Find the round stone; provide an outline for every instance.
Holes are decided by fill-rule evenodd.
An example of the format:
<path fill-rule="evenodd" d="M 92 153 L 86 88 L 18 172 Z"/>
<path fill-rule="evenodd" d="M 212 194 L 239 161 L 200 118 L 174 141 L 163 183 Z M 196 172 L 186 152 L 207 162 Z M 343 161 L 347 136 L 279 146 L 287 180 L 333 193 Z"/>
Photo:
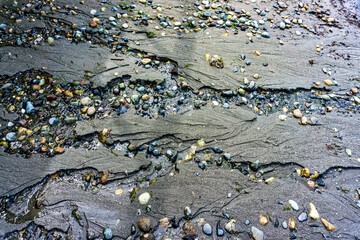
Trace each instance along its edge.
<path fill-rule="evenodd" d="M 94 21 L 90 21 L 89 26 L 93 28 L 96 28 L 97 27 L 97 23 Z"/>
<path fill-rule="evenodd" d="M 279 25 L 280 29 L 283 29 L 281 30 L 285 29 L 286 26 L 284 22 L 281 22 Z"/>
<path fill-rule="evenodd" d="M 54 38 L 50 37 L 49 36 L 47 40 L 49 44 L 52 44 L 54 42 Z"/>
<path fill-rule="evenodd" d="M 300 109 L 297 109 L 293 111 L 293 116 L 297 118 L 301 118 L 302 117 L 302 113 L 301 113 Z"/>
<path fill-rule="evenodd" d="M 149 218 L 141 218 L 140 220 L 139 218 L 138 225 L 139 230 L 146 233 L 150 231 L 151 227 L 151 223 Z"/>
<path fill-rule="evenodd" d="M 333 84 L 333 83 L 330 79 L 326 79 L 325 81 L 324 79 L 324 83 L 328 86 L 334 85 Z"/>
<path fill-rule="evenodd" d="M 82 98 L 80 101 L 81 104 L 85 106 L 90 104 L 91 103 L 91 99 L 88 97 L 84 97 L 86 98 Z"/>
<path fill-rule="evenodd" d="M 111 229 L 109 228 L 105 228 L 103 232 L 103 236 L 105 240 L 109 240 L 113 238 L 113 234 Z"/>
<path fill-rule="evenodd" d="M 285 221 L 283 222 L 282 223 L 282 227 L 285 229 L 289 228 L 288 227 L 287 222 Z"/>
<path fill-rule="evenodd" d="M 279 117 L 278 118 L 282 121 L 286 120 L 287 116 L 285 115 L 279 115 Z"/>
<path fill-rule="evenodd" d="M 212 228 L 210 224 L 209 223 L 205 223 L 203 227 L 203 232 L 207 235 L 211 235 L 212 233 Z"/>
<path fill-rule="evenodd" d="M 89 107 L 87 110 L 87 114 L 90 116 L 94 114 L 95 114 L 96 110 L 95 107 Z"/>
<path fill-rule="evenodd" d="M 143 205 L 147 204 L 149 201 L 151 197 L 150 193 L 146 192 L 144 193 L 142 193 L 138 198 L 139 203 Z"/>
<path fill-rule="evenodd" d="M 148 94 L 144 94 L 142 97 L 143 102 L 144 101 L 148 101 L 150 97 Z"/>

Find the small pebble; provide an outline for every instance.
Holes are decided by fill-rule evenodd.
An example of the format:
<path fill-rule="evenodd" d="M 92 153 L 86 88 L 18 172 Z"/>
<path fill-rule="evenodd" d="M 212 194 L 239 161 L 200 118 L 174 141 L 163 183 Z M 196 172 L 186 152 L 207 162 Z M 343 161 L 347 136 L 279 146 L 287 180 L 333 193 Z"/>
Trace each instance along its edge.
<path fill-rule="evenodd" d="M 207 235 L 211 235 L 212 233 L 212 228 L 210 224 L 209 223 L 205 223 L 203 227 L 203 232 Z"/>
<path fill-rule="evenodd" d="M 303 222 L 307 220 L 307 213 L 306 212 L 302 212 L 298 217 L 299 222 Z"/>
<path fill-rule="evenodd" d="M 289 200 L 289 203 L 292 208 L 296 211 L 300 210 L 299 209 L 298 204 L 293 200 Z"/>
<path fill-rule="evenodd" d="M 263 240 L 264 238 L 264 233 L 260 230 L 253 226 L 251 228 L 252 236 L 254 239 L 255 240 Z"/>
<path fill-rule="evenodd" d="M 289 228 L 288 227 L 288 226 L 286 221 L 283 221 L 282 223 L 282 227 L 285 229 Z"/>
<path fill-rule="evenodd" d="M 144 193 L 142 193 L 138 198 L 139 203 L 143 205 L 148 204 L 149 201 L 151 197 L 150 193 L 146 192 Z"/>

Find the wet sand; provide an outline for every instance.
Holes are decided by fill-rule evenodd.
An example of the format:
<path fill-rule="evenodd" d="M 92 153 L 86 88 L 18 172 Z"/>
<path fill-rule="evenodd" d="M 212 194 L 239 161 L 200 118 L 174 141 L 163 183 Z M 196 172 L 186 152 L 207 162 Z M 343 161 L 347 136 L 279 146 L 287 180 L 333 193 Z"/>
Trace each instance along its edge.
<path fill-rule="evenodd" d="M 42 70 L 57 81 L 48 89 L 65 86 L 84 79 L 91 87 L 81 87 L 82 93 L 71 101 L 78 101 L 86 96 L 96 99 L 95 88 L 100 94 L 104 111 L 88 117 L 83 111 L 84 119 L 73 124 L 62 124 L 71 137 L 71 144 L 60 145 L 65 151 L 56 155 L 34 150 L 27 158 L 23 153 L 9 154 L 9 148 L 3 147 L 0 153 L 1 171 L 0 191 L 1 199 L 0 239 L 38 239 L 42 236 L 51 239 L 104 239 L 103 229 L 110 228 L 114 239 L 152 239 L 137 227 L 140 218 L 149 218 L 154 239 L 252 239 L 252 226 L 262 230 L 265 239 L 316 239 L 360 239 L 359 173 L 360 168 L 359 109 L 351 89 L 359 89 L 360 54 L 358 17 L 352 3 L 332 0 L 319 2 L 305 1 L 311 9 L 296 15 L 296 3 L 288 1 L 288 7 L 278 14 L 273 1 L 244 2 L 228 1 L 234 8 L 251 12 L 252 18 L 258 21 L 263 18 L 253 10 L 266 10 L 266 25 L 270 38 L 261 37 L 262 28 L 249 39 L 250 28 L 245 31 L 212 27 L 200 30 L 180 33 L 172 27 L 156 30 L 153 26 L 160 26 L 157 19 L 150 26 L 137 25 L 129 18 L 128 28 L 124 28 L 125 18 L 117 19 L 118 25 L 110 27 L 110 37 L 121 31 L 121 37 L 128 39 L 125 54 L 120 51 L 112 52 L 114 48 L 103 35 L 95 35 L 92 39 L 75 42 L 62 37 L 50 45 L 46 42 L 30 48 L 3 43 L 0 48 L 2 85 L 15 74 L 29 69 Z M 115 14 L 112 8 L 115 3 L 101 5 L 98 1 L 86 1 L 84 5 L 63 0 L 55 2 L 57 6 L 74 5 L 79 8 L 70 8 L 78 14 L 66 14 L 64 8 L 51 12 L 45 5 L 43 20 L 15 22 L 2 12 L 0 22 L 21 29 L 38 27 L 55 28 L 51 19 L 57 19 L 62 29 L 72 32 L 71 23 L 77 23 L 77 28 L 88 27 L 91 20 L 90 9 L 97 9 L 100 14 L 99 18 L 108 25 L 107 19 Z M 194 1 L 152 1 L 163 6 L 161 12 L 136 1 L 136 6 L 147 14 L 171 16 L 180 21 L 188 13 L 191 17 Z M 24 115 L 8 112 L 10 103 L 4 100 L 1 104 L 0 124 L 4 140 L 8 122 L 18 123 Z M 319 219 L 310 219 L 309 203 L 313 203 L 321 216 L 335 226 L 335 230 L 329 232 Z M 225 232 L 225 236 L 216 236 L 216 224 L 220 220 L 222 230 L 230 218 L 237 222 L 234 232 Z M 308 27 L 291 22 L 290 27 L 281 31 L 277 26 L 282 16 L 303 20 Z M 206 54 L 222 56 L 224 68 L 213 67 L 205 59 Z M 125 98 L 126 113 L 116 114 L 121 107 L 114 107 L 109 98 Z M 283 229 L 282 223 L 290 218 L 296 219 L 295 230 Z M 139 204 L 138 197 L 145 192 L 151 193 L 150 201 L 144 205 Z M 190 234 L 182 228 L 185 221 L 191 221 L 197 234 Z M 130 99 L 133 94 L 144 95 L 150 95 L 150 100 L 141 99 L 139 104 Z M 303 120 L 292 115 L 298 107 L 309 122 L 300 124 Z M 127 89 L 118 95 L 114 93 L 117 83 L 125 83 Z M 202 229 L 206 222 L 212 226 L 213 233 L 207 236 Z M 263 226 L 258 220 L 261 213 L 267 216 L 269 223 Z M 299 210 L 293 210 L 289 205 L 290 198 L 298 203 Z M 140 62 L 145 58 L 153 60 L 149 69 Z M 332 25 L 321 19 L 322 15 L 336 19 Z M 298 218 L 305 211 L 309 219 L 301 223 Z M 313 178 L 301 173 L 305 168 L 309 169 Z M 170 224 L 159 224 L 159 219 L 168 218 Z M 184 209 L 189 206 L 192 214 L 185 216 Z M 59 94 L 56 101 L 69 102 Z M 244 77 L 255 84 L 251 87 L 244 81 Z M 332 85 L 325 85 L 324 79 L 331 79 Z M 278 119 L 282 114 L 287 116 L 285 122 Z M 14 8 L 11 1 L 5 1 L 9 8 Z M 144 110 L 144 104 L 150 105 L 150 110 Z M 147 92 L 138 91 L 143 85 Z M 148 38 L 149 33 L 155 33 L 155 37 Z M 103 135 L 104 128 L 111 131 Z M 318 7 L 323 13 L 315 13 Z M 105 5 L 106 11 L 99 11 Z M 329 95 L 329 100 L 321 98 Z"/>

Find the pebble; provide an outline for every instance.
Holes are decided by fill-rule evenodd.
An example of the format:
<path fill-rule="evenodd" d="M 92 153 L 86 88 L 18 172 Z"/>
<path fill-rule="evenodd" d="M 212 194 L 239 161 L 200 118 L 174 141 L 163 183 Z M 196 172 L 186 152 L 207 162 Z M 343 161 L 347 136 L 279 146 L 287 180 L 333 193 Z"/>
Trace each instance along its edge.
<path fill-rule="evenodd" d="M 138 198 L 139 203 L 143 205 L 148 204 L 149 201 L 151 197 L 150 193 L 146 192 L 145 192 L 141 194 Z"/>
<path fill-rule="evenodd" d="M 308 187 L 313 188 L 315 187 L 315 182 L 311 180 L 308 180 L 307 183 Z"/>
<path fill-rule="evenodd" d="M 239 87 L 238 92 L 241 96 L 245 95 L 245 93 L 246 93 L 244 89 L 240 88 Z"/>
<path fill-rule="evenodd" d="M 224 234 L 224 232 L 220 225 L 221 221 L 220 220 L 217 222 L 216 231 L 217 236 L 223 236 Z"/>
<path fill-rule="evenodd" d="M 84 106 L 86 106 L 90 104 L 91 103 L 91 99 L 88 97 L 84 97 L 86 98 L 82 98 L 80 101 L 80 103 Z"/>
<path fill-rule="evenodd" d="M 285 121 L 287 117 L 286 115 L 279 115 L 279 117 L 278 117 L 281 121 Z"/>
<path fill-rule="evenodd" d="M 287 221 L 283 221 L 282 223 L 282 227 L 285 229 L 289 228 L 288 227 L 287 223 L 285 222 Z"/>
<path fill-rule="evenodd" d="M 249 225 L 250 223 L 249 219 L 248 221 L 247 219 L 244 223 L 245 225 Z"/>
<path fill-rule="evenodd" d="M 135 151 L 136 150 L 136 146 L 133 144 L 129 143 L 129 146 L 128 144 L 127 149 L 131 152 Z"/>
<path fill-rule="evenodd" d="M 236 232 L 236 220 L 232 219 L 231 220 L 227 222 L 224 226 L 225 230 L 229 233 L 232 234 Z"/>
<path fill-rule="evenodd" d="M 113 238 L 113 234 L 111 229 L 109 228 L 105 228 L 103 232 L 103 237 L 105 240 L 109 240 Z"/>
<path fill-rule="evenodd" d="M 295 229 L 295 220 L 293 218 L 289 218 L 289 222 L 288 226 L 291 231 Z"/>
<path fill-rule="evenodd" d="M 297 237 L 295 233 L 294 232 L 290 232 L 289 238 L 292 239 L 296 239 Z"/>
<path fill-rule="evenodd" d="M 230 161 L 231 159 L 231 155 L 228 153 L 224 153 L 224 155 L 223 155 L 225 159 L 225 160 Z"/>
<path fill-rule="evenodd" d="M 185 217 L 190 217 L 192 213 L 190 207 L 186 206 L 184 209 L 184 213 Z"/>
<path fill-rule="evenodd" d="M 89 24 L 90 27 L 95 28 L 97 27 L 97 23 L 94 21 L 90 21 Z"/>
<path fill-rule="evenodd" d="M 265 185 L 266 184 L 272 183 L 275 179 L 275 177 L 271 177 L 269 178 L 268 178 L 265 180 L 264 181 Z"/>
<path fill-rule="evenodd" d="M 279 221 L 280 220 L 276 219 L 274 224 L 274 228 L 275 226 L 277 228 L 279 225 Z"/>
<path fill-rule="evenodd" d="M 32 113 L 30 112 L 34 110 L 34 107 L 31 101 L 30 103 L 29 100 L 26 104 L 26 113 L 28 114 Z"/>
<path fill-rule="evenodd" d="M 197 141 L 197 145 L 200 147 L 202 147 L 206 144 L 205 143 L 204 139 L 201 139 Z"/>
<path fill-rule="evenodd" d="M 299 209 L 298 205 L 294 200 L 290 200 L 288 201 L 291 207 L 296 211 L 300 210 Z"/>
<path fill-rule="evenodd" d="M 195 228 L 192 223 L 193 222 L 188 221 L 184 223 L 182 227 L 183 231 L 184 231 L 185 235 L 189 237 L 190 236 L 197 236 L 197 233 Z"/>
<path fill-rule="evenodd" d="M 293 116 L 297 118 L 301 118 L 303 116 L 300 110 L 301 109 L 295 109 L 293 112 Z"/>
<path fill-rule="evenodd" d="M 316 117 L 312 117 L 310 118 L 311 124 L 315 125 L 319 123 L 319 119 Z"/>
<path fill-rule="evenodd" d="M 299 222 L 303 222 L 307 220 L 308 219 L 307 214 L 306 212 L 302 212 L 298 217 Z"/>
<path fill-rule="evenodd" d="M 63 152 L 64 150 L 64 148 L 58 146 L 54 148 L 54 152 L 55 154 L 59 154 Z"/>
<path fill-rule="evenodd" d="M 48 122 L 51 126 L 57 125 L 60 121 L 60 120 L 54 117 L 53 117 L 49 119 Z"/>
<path fill-rule="evenodd" d="M 279 28 L 283 30 L 284 28 L 285 30 L 286 24 L 283 22 L 282 22 L 279 24 Z"/>
<path fill-rule="evenodd" d="M 115 191 L 115 195 L 121 195 L 123 192 L 123 190 L 121 189 L 116 189 Z"/>
<path fill-rule="evenodd" d="M 205 223 L 203 227 L 203 232 L 207 235 L 211 235 L 212 233 L 212 228 L 210 224 L 209 223 Z"/>
<path fill-rule="evenodd" d="M 335 227 L 329 222 L 323 218 L 321 218 L 321 221 L 325 227 L 328 231 L 332 231 L 335 230 Z"/>
<path fill-rule="evenodd" d="M 65 119 L 65 123 L 70 124 L 76 123 L 77 119 L 76 117 L 66 117 Z"/>
<path fill-rule="evenodd" d="M 308 121 L 308 119 L 304 116 L 300 118 L 302 119 L 300 120 L 302 125 L 307 125 Z"/>
<path fill-rule="evenodd" d="M 151 225 L 150 219 L 148 218 L 140 218 L 138 222 L 138 226 L 139 230 L 146 233 L 150 231 Z"/>
<path fill-rule="evenodd" d="M 144 65 L 149 64 L 152 60 L 148 58 L 143 58 L 145 59 L 142 59 L 141 63 Z"/>
<path fill-rule="evenodd" d="M 347 147 L 345 151 L 348 157 L 351 157 L 352 153 L 353 152 L 349 149 Z"/>
<path fill-rule="evenodd" d="M 144 101 L 148 101 L 150 98 L 151 97 L 147 94 L 144 94 L 142 97 L 143 102 Z"/>
<path fill-rule="evenodd" d="M 170 222 L 168 218 L 163 218 L 159 220 L 159 225 L 163 226 L 164 227 L 169 227 L 170 226 Z"/>
<path fill-rule="evenodd" d="M 130 26 L 126 23 L 124 23 L 122 26 L 122 28 L 126 29 Z"/>
<path fill-rule="evenodd" d="M 268 223 L 268 219 L 266 215 L 262 213 L 261 212 L 259 219 L 259 223 L 264 226 L 266 226 Z"/>
<path fill-rule="evenodd" d="M 250 168 L 254 171 L 256 172 L 259 168 L 260 167 L 259 160 L 256 160 L 256 161 L 250 164 Z"/>
<path fill-rule="evenodd" d="M 360 105 L 360 98 L 356 96 L 353 96 L 353 100 L 356 104 Z"/>
<path fill-rule="evenodd" d="M 253 226 L 251 228 L 252 236 L 254 239 L 255 240 L 262 240 L 264 239 L 264 235 L 263 231 L 262 231 L 257 228 Z"/>
<path fill-rule="evenodd" d="M 13 142 L 17 140 L 17 134 L 15 132 L 11 132 L 7 134 L 6 135 L 5 139 L 10 142 Z"/>
<path fill-rule="evenodd" d="M 333 84 L 333 83 L 330 79 L 326 79 L 325 81 L 324 79 L 324 83 L 328 86 L 334 85 Z"/>
<path fill-rule="evenodd" d="M 308 204 L 310 205 L 310 210 L 309 217 L 315 220 L 319 219 L 320 217 L 318 212 L 314 204 L 312 203 Z"/>
<path fill-rule="evenodd" d="M 153 234 L 151 233 L 145 233 L 140 236 L 140 240 L 155 240 L 155 238 Z"/>
<path fill-rule="evenodd" d="M 87 113 L 89 116 L 93 116 L 91 115 L 95 114 L 96 110 L 95 107 L 90 107 L 87 109 Z"/>
<path fill-rule="evenodd" d="M 301 176 L 303 176 L 307 178 L 310 176 L 310 170 L 307 168 L 302 168 L 300 174 L 301 172 Z"/>

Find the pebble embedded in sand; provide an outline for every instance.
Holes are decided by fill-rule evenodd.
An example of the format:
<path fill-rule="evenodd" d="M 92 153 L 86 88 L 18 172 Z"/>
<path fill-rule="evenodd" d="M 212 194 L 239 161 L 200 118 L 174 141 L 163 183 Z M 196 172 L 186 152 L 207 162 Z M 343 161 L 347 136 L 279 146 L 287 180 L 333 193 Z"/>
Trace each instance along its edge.
<path fill-rule="evenodd" d="M 143 205 L 147 204 L 149 201 L 151 197 L 150 193 L 146 192 L 144 193 L 142 193 L 138 198 L 139 203 Z"/>
<path fill-rule="evenodd" d="M 325 227 L 328 231 L 332 231 L 335 230 L 335 227 L 329 222 L 323 218 L 321 218 L 321 221 Z"/>
<path fill-rule="evenodd" d="M 318 212 L 314 204 L 312 203 L 310 203 L 310 210 L 309 217 L 315 220 L 319 219 L 320 217 Z"/>
<path fill-rule="evenodd" d="M 328 86 L 332 86 L 333 84 L 333 83 L 330 79 L 326 79 L 325 81 L 324 79 L 324 83 Z"/>
<path fill-rule="evenodd" d="M 303 116 L 300 110 L 301 109 L 295 109 L 293 112 L 293 116 L 297 118 L 301 118 Z"/>
<path fill-rule="evenodd" d="M 261 212 L 259 219 L 260 224 L 264 226 L 266 226 L 268 223 L 268 219 L 266 215 L 262 213 Z"/>

